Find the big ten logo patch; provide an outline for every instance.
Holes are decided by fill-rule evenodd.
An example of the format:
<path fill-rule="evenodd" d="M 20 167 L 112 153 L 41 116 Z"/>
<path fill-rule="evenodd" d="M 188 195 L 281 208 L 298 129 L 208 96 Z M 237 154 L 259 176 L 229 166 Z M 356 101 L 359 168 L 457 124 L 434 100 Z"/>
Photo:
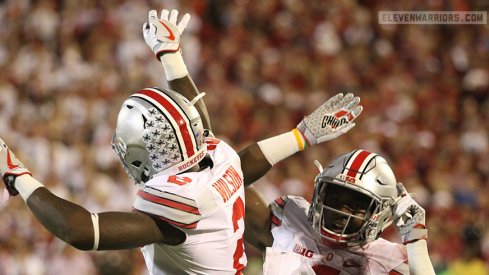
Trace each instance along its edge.
<path fill-rule="evenodd" d="M 295 245 L 293 249 L 294 252 L 303 256 L 310 258 L 314 255 L 314 252 L 306 248 L 299 244 L 295 244 Z"/>

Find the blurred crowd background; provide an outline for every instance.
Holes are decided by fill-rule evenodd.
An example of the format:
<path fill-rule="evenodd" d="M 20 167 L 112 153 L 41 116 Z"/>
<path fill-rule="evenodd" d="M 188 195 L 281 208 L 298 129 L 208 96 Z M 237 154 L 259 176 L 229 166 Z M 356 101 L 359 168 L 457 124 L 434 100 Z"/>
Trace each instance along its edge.
<path fill-rule="evenodd" d="M 354 129 L 337 140 L 311 148 L 274 167 L 257 185 L 269 201 L 287 193 L 311 198 L 314 178 L 318 171 L 312 162 L 317 159 L 325 165 L 335 156 L 359 147 L 377 152 L 387 158 L 398 178 L 427 211 L 430 256 L 438 274 L 489 274 L 489 25 L 378 25 L 378 10 L 438 10 L 465 11 L 489 10 L 488 1 L 440 0 L 421 1 L 355 0 L 266 0 L 140 1 L 118 0 L 3 0 L 0 4 L 0 134 L 37 178 L 56 194 L 85 206 L 90 211 L 131 210 L 135 192 L 110 146 L 116 116 L 125 97 L 143 87 L 166 86 L 163 69 L 143 41 L 141 29 L 149 9 L 176 8 L 193 16 L 184 34 L 182 45 L 187 66 L 198 87 L 207 93 L 205 99 L 212 121 L 214 133 L 239 149 L 255 141 L 289 130 L 327 98 L 339 92 L 353 92 L 360 96 L 365 108 Z M 138 250 L 107 252 L 80 252 L 52 237 L 36 220 L 20 198 L 15 197 L 0 212 L 0 274 L 10 275 L 65 274 L 146 274 L 144 261 Z M 252 249 L 248 249 L 250 264 L 246 274 L 259 274 L 261 257 Z M 396 231 L 392 229 L 385 233 L 386 238 L 396 241 Z"/>

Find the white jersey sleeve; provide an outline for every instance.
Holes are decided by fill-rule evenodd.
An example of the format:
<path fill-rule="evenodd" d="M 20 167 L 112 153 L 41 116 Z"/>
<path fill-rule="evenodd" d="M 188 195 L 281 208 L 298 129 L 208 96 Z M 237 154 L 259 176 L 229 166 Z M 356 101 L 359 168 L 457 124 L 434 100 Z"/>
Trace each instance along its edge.
<path fill-rule="evenodd" d="M 138 192 L 138 197 L 133 207 L 138 210 L 159 218 L 177 227 L 190 229 L 195 228 L 198 222 L 202 217 L 202 215 L 195 200 L 179 194 L 160 190 L 149 187 L 145 187 Z M 166 183 L 168 183 L 168 178 L 166 178 Z"/>

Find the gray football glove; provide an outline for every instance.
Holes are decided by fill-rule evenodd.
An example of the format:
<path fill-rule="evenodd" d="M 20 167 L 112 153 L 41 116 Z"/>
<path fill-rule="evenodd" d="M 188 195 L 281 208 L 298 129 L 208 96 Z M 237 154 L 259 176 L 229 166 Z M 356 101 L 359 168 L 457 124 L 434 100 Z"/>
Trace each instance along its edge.
<path fill-rule="evenodd" d="M 355 97 L 351 92 L 344 96 L 341 92 L 328 100 L 314 111 L 313 113 L 307 116 L 297 125 L 297 129 L 302 133 L 308 145 L 313 145 L 334 139 L 348 131 L 356 125 L 353 122 L 359 115 L 362 111 L 363 107 L 359 105 L 360 101 L 360 97 Z"/>
<path fill-rule="evenodd" d="M 422 239 L 427 239 L 428 233 L 425 224 L 425 211 L 407 192 L 402 183 L 398 183 L 398 188 L 400 196 L 398 200 L 395 208 L 394 221 L 400 235 L 402 239 L 404 244 L 407 244 Z"/>

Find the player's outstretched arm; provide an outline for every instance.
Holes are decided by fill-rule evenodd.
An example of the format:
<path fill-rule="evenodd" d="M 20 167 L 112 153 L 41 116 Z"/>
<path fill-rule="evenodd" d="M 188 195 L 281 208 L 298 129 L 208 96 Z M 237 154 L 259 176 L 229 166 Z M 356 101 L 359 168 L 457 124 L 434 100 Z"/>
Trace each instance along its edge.
<path fill-rule="evenodd" d="M 409 270 L 410 274 L 435 274 L 428 252 L 427 243 L 428 233 L 425 224 L 425 211 L 409 194 L 401 183 L 398 183 L 398 188 L 400 196 L 396 206 L 394 219 L 399 233 L 406 247 L 408 258 Z"/>
<path fill-rule="evenodd" d="M 143 26 L 143 35 L 146 43 L 164 67 L 165 75 L 171 89 L 181 94 L 190 100 L 196 98 L 200 93 L 189 74 L 183 59 L 181 51 L 181 37 L 191 18 L 187 12 L 177 24 L 178 10 L 169 11 L 163 8 L 159 19 L 155 10 L 148 11 L 148 21 Z M 212 130 L 208 113 L 204 101 L 201 99 L 196 102 L 196 107 L 202 119 L 203 123 L 205 129 Z"/>
<path fill-rule="evenodd" d="M 20 194 L 32 212 L 45 228 L 62 240 L 78 249 L 85 250 L 105 250 L 134 248 L 157 242 L 179 242 L 180 235 L 170 235 L 173 231 L 168 230 L 167 225 L 154 220 L 144 214 L 136 212 L 117 212 L 91 213 L 82 207 L 78 205 L 58 197 L 53 194 L 38 181 L 32 177 L 30 173 L 7 146 L 4 141 L 0 139 L 0 174 L 11 196 Z M 162 232 L 168 232 L 165 236 Z"/>
<path fill-rule="evenodd" d="M 263 140 L 257 143 L 253 144 L 239 152 L 243 169 L 245 185 L 249 185 L 264 175 L 273 165 L 286 158 L 312 145 L 332 140 L 345 133 L 355 126 L 354 120 L 359 116 L 363 109 L 360 104 L 360 98 L 350 93 L 344 95 L 340 93 L 327 100 L 311 114 L 305 117 L 294 129 L 289 132 Z"/>

